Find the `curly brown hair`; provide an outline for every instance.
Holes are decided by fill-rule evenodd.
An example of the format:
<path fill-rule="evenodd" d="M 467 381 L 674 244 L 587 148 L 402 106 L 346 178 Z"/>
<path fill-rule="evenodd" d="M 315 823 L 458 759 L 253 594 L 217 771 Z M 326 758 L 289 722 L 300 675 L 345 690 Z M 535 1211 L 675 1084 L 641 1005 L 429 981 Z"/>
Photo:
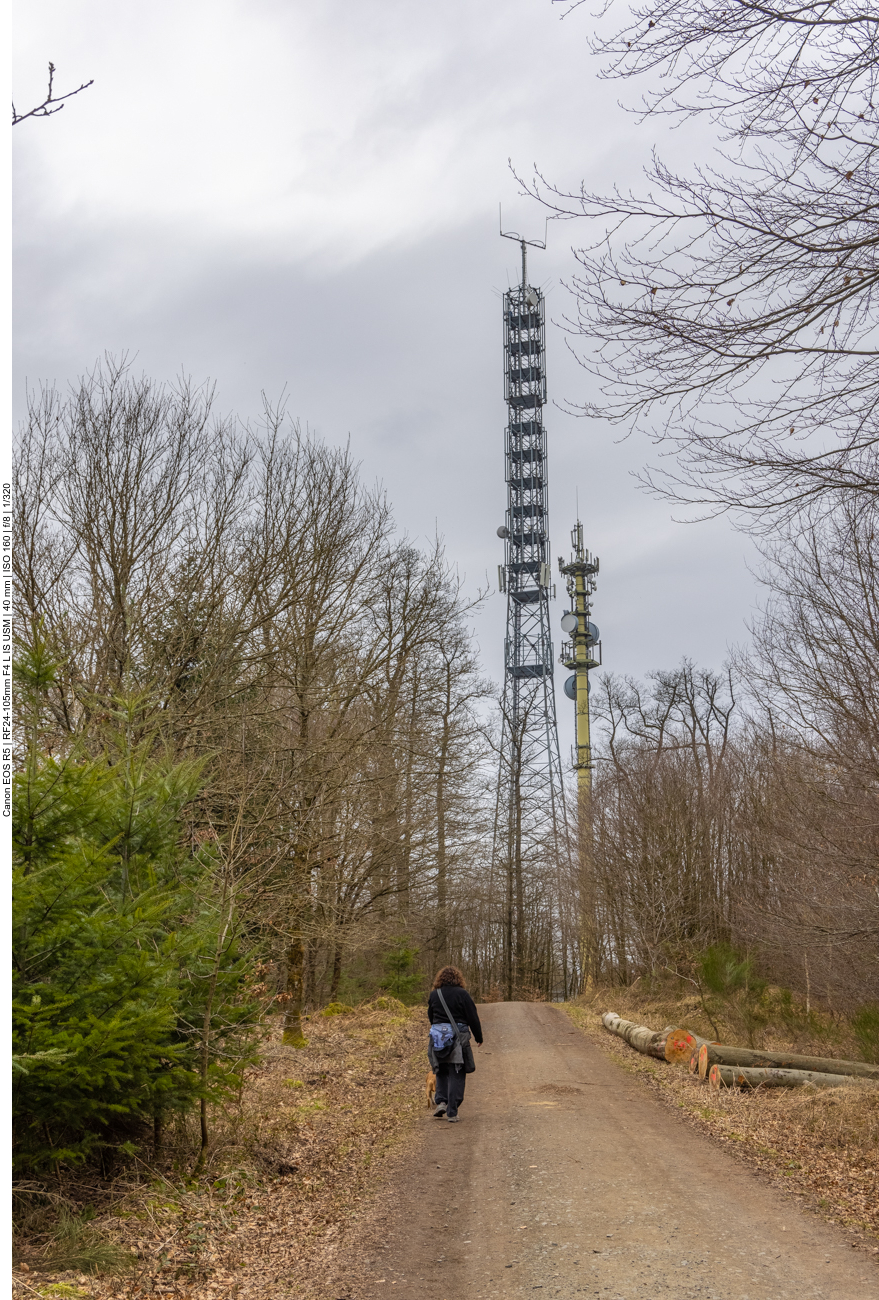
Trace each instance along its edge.
<path fill-rule="evenodd" d="M 466 989 L 466 983 L 460 970 L 453 966 L 445 966 L 437 972 L 431 988 L 436 989 L 442 986 L 456 986 Z"/>

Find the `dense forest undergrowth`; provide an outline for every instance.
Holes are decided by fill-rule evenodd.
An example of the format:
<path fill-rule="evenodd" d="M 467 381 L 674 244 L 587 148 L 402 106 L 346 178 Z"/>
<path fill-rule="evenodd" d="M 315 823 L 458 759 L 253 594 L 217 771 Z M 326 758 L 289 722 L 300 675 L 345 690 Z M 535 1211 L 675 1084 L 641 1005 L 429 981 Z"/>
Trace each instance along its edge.
<path fill-rule="evenodd" d="M 197 1122 L 181 1120 L 167 1133 L 161 1158 L 152 1159 L 146 1147 L 138 1158 L 120 1158 L 102 1177 L 99 1168 L 45 1179 L 38 1188 L 23 1184 L 17 1189 L 15 1295 L 114 1297 L 162 1294 L 199 1298 L 219 1293 L 245 1298 L 309 1292 L 309 1278 L 317 1277 L 382 1167 L 385 1156 L 404 1143 L 425 1103 L 423 1013 L 386 996 L 353 1010 L 314 1014 L 304 1023 L 308 1044 L 298 1049 L 284 1045 L 277 1016 L 263 1028 L 259 1061 L 245 1070 L 239 1095 L 213 1113 L 210 1155 L 196 1176 L 192 1175 L 201 1147 Z"/>

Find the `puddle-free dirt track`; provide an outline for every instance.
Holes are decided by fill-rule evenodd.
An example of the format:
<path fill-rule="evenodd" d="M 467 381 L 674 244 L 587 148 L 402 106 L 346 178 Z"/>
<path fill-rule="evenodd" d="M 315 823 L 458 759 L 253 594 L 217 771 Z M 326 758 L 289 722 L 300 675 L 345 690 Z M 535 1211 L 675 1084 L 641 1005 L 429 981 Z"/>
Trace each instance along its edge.
<path fill-rule="evenodd" d="M 459 1125 L 424 1118 L 422 1140 L 385 1186 L 380 1214 L 354 1249 L 349 1287 L 341 1275 L 326 1296 L 393 1297 L 397 1300 L 457 1300 L 458 1296 L 493 1298 L 550 1296 L 634 1300 L 872 1300 L 879 1295 L 879 1270 L 834 1229 L 802 1211 L 665 1108 L 586 1039 L 559 1010 L 547 1004 L 501 1003 L 479 1007 L 486 1045 L 476 1049 L 477 1073 L 469 1077 Z"/>

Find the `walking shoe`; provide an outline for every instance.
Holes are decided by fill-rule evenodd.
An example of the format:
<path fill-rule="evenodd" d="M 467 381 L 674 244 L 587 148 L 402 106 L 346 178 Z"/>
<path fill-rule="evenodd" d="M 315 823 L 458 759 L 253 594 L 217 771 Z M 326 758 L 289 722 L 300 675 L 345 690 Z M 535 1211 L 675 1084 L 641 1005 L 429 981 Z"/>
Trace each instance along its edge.
<path fill-rule="evenodd" d="M 439 1104 L 433 1112 L 433 1118 L 441 1119 L 445 1117 L 447 1108 L 445 1104 Z"/>
<path fill-rule="evenodd" d="M 446 1115 L 447 1122 L 459 1122 L 459 1118 L 456 1114 L 455 1116 Z"/>

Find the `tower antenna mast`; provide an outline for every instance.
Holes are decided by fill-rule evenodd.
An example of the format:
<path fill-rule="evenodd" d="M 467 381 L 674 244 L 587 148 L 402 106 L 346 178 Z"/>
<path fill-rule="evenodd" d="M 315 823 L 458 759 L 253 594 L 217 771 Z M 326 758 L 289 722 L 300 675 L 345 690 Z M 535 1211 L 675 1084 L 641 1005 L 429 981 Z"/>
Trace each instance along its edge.
<path fill-rule="evenodd" d="M 532 240 L 527 240 L 517 232 L 503 232 L 502 207 L 499 203 L 499 231 L 501 237 L 514 240 L 520 244 L 522 261 L 522 273 L 521 288 L 525 287 L 527 283 L 527 248 L 532 247 L 542 250 L 546 250 L 546 235 L 548 228 L 548 217 L 545 224 L 544 241 Z"/>
<path fill-rule="evenodd" d="M 571 606 L 562 616 L 561 626 L 570 639 L 562 644 L 560 660 L 573 674 L 565 681 L 564 692 L 575 704 L 575 743 L 573 761 L 577 782 L 576 838 L 579 869 L 580 930 L 580 962 L 583 984 L 587 987 L 598 974 L 599 960 L 595 904 L 592 799 L 592 772 L 593 768 L 589 690 L 589 672 L 601 665 L 602 658 L 599 628 L 591 621 L 591 604 L 599 568 L 599 559 L 584 548 L 583 526 L 578 515 L 571 537 L 573 554 L 568 564 L 559 556 L 559 571 L 565 578 Z"/>
<path fill-rule="evenodd" d="M 547 241 L 528 240 L 516 232 L 504 231 L 501 218 L 500 235 L 520 243 L 522 262 L 522 283 L 503 295 L 506 420 L 505 453 L 507 500 L 505 523 L 497 532 L 504 542 L 504 562 L 498 567 L 499 587 L 507 601 L 502 722 L 493 851 L 493 872 L 506 882 L 503 921 L 504 990 L 507 1000 L 522 994 L 527 986 L 542 983 L 550 995 L 559 982 L 566 996 L 571 985 L 571 952 L 562 918 L 562 890 L 556 887 L 568 847 L 555 703 L 549 602 L 553 594 L 548 523 L 547 444 L 542 412 L 546 401 L 545 356 L 545 309 L 543 292 L 528 283 L 527 248 L 545 249 Z"/>
<path fill-rule="evenodd" d="M 578 510 L 577 521 L 571 534 L 572 556 L 568 564 L 559 556 L 559 571 L 566 579 L 566 588 L 571 601 L 571 609 L 562 616 L 561 624 L 570 639 L 562 644 L 560 662 L 574 673 L 565 681 L 565 694 L 575 702 L 575 744 L 573 765 L 577 775 L 580 820 L 585 821 L 589 815 L 588 801 L 591 794 L 592 761 L 589 698 L 589 672 L 601 665 L 601 647 L 599 630 L 591 620 L 591 603 L 599 567 L 599 559 L 584 548 L 583 529 Z"/>

